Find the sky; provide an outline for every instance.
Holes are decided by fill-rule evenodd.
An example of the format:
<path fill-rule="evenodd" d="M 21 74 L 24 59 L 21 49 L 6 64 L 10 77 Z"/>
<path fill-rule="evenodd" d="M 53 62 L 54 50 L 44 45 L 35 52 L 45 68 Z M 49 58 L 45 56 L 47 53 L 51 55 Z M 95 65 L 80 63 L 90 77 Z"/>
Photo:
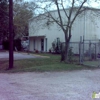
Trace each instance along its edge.
<path fill-rule="evenodd" d="M 93 2 L 93 0 L 89 0 L 91 1 L 90 5 L 95 8 L 100 8 L 99 5 L 100 7 L 100 0 L 97 0 L 99 2 Z M 39 3 L 39 0 L 25 0 L 23 1 L 29 1 L 27 2 L 35 1 L 33 2 L 40 4 L 43 8 L 48 2 L 43 3 Z M 66 1 L 65 5 L 66 4 L 68 4 L 67 0 Z M 45 0 L 48 1 L 50 0 Z M 40 0 L 40 1 L 41 1 L 42 0 Z M 69 1 L 70 0 L 68 0 L 68 1 Z M 96 0 L 95 0 L 95 1 L 96 1 Z"/>
<path fill-rule="evenodd" d="M 84 5 L 85 6 L 87 6 L 95 8 L 100 8 L 100 0 L 97 0 L 98 2 L 94 2 L 92 1 L 97 1 L 95 0 L 88 0 L 92 3 L 87 4 L 86 2 Z M 38 2 L 42 0 L 23 0 L 29 2 L 35 1 L 34 2 L 39 5 L 39 7 L 45 8 L 46 6 L 47 5 L 51 3 L 51 1 L 47 0 L 44 1 L 49 1 L 44 3 L 42 2 L 43 3 Z M 70 0 L 64 0 L 62 1 L 66 1 L 62 4 L 66 7 L 64 8 L 68 8 L 72 6 L 68 6 L 72 4 L 68 2 L 72 1 Z M 36 14 L 37 15 L 41 13 L 44 13 L 44 10 L 40 9 L 37 9 L 35 10 Z M 53 11 L 51 10 L 56 10 L 56 5 L 53 5 L 49 7 L 48 6 L 49 10 Z M 74 4 L 78 7 L 78 4 L 80 7 L 79 2 L 84 1 L 82 0 L 78 0 L 80 1 L 76 0 L 77 1 L 79 1 Z M 46 9 L 47 9 L 47 8 L 46 7 Z M 62 9 L 62 8 L 61 7 L 61 9 Z"/>

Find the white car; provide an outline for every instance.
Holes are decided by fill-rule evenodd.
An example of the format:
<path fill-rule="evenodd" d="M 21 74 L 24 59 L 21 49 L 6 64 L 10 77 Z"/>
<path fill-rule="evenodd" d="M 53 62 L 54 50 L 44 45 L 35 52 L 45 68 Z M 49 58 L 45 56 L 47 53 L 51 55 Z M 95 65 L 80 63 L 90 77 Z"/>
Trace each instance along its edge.
<path fill-rule="evenodd" d="M 25 40 L 27 41 L 21 41 L 21 45 L 23 50 L 27 51 L 29 46 L 29 40 Z"/>

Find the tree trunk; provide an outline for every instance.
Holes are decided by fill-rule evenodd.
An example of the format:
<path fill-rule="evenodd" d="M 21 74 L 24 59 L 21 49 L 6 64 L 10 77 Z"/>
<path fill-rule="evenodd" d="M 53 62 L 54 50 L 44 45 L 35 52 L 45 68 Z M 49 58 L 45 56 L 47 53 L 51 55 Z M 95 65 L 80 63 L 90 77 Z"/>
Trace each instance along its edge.
<path fill-rule="evenodd" d="M 65 44 L 65 58 L 64 60 L 67 64 L 68 60 L 68 56 L 69 46 L 69 41 L 66 41 Z"/>
<path fill-rule="evenodd" d="M 65 44 L 62 44 L 61 49 L 62 49 L 61 52 L 61 61 L 63 61 L 67 63 L 68 61 L 68 56 L 69 44 L 69 40 L 66 39 L 65 42 Z"/>
<path fill-rule="evenodd" d="M 64 49 L 61 54 L 61 61 L 63 61 L 67 63 L 69 62 L 68 59 L 68 54 L 69 48 L 69 44 L 71 37 L 71 27 L 69 28 L 64 32 L 65 34 L 65 45 Z"/>

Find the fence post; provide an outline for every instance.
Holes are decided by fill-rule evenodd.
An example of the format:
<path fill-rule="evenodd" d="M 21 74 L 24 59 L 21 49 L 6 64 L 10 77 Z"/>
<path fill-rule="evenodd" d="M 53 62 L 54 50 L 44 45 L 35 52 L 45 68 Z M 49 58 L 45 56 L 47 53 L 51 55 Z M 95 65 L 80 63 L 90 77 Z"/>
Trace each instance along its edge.
<path fill-rule="evenodd" d="M 92 59 L 91 56 L 91 41 L 89 41 L 89 59 L 91 60 Z"/>
<path fill-rule="evenodd" d="M 96 50 L 97 49 L 96 46 L 96 42 L 95 45 L 95 61 L 97 59 Z"/>
<path fill-rule="evenodd" d="M 84 34 L 83 36 L 83 46 L 82 57 L 82 61 L 84 61 Z"/>
<path fill-rule="evenodd" d="M 79 49 L 79 64 L 83 64 L 82 55 L 82 36 L 80 36 Z"/>

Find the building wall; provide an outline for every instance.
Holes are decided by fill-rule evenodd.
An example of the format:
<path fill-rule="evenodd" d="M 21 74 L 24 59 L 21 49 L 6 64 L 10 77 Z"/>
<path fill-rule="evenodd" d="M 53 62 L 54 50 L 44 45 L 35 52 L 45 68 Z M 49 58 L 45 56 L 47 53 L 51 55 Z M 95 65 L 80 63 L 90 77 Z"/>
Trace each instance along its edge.
<path fill-rule="evenodd" d="M 84 12 L 78 17 L 76 19 L 73 25 L 72 29 L 72 33 L 71 42 L 79 42 L 80 40 L 80 36 L 85 37 L 85 40 L 93 40 L 100 39 L 99 30 L 100 32 L 100 24 L 98 20 L 99 20 L 99 17 L 95 16 L 93 16 L 93 11 L 89 10 L 85 12 Z M 48 52 L 51 47 L 52 47 L 52 43 L 56 38 L 60 38 L 60 41 L 63 42 L 65 41 L 65 39 L 63 31 L 58 27 L 56 23 L 53 23 L 48 26 L 47 27 L 46 23 L 48 19 L 47 19 L 43 17 L 45 19 L 41 20 L 42 18 L 40 20 L 38 19 L 30 20 L 29 27 L 29 36 L 35 36 L 33 37 L 37 36 L 39 37 L 44 36 L 44 49 L 45 47 L 44 51 L 46 51 L 45 39 L 47 38 L 47 50 Z M 36 49 L 39 49 L 37 50 L 41 51 L 41 45 L 40 38 L 35 38 L 36 42 Z M 57 16 L 57 12 L 52 12 L 52 16 L 53 14 L 56 18 Z M 30 39 L 30 45 L 33 45 L 32 42 L 34 40 Z M 62 13 L 63 19 L 66 18 L 63 16 L 65 16 L 63 12 Z M 30 50 L 32 50 L 32 48 L 34 47 L 30 46 Z"/>
<path fill-rule="evenodd" d="M 29 38 L 29 49 L 30 51 L 34 51 L 33 42 L 33 38 Z"/>
<path fill-rule="evenodd" d="M 34 51 L 35 53 L 35 50 L 39 50 L 37 51 L 42 52 L 46 51 L 47 47 L 46 49 L 46 42 L 45 37 L 31 37 L 29 38 L 30 42 L 29 45 L 29 49 L 30 51 Z M 44 41 L 43 45 L 44 47 L 43 46 L 44 50 L 42 51 L 41 47 L 42 43 L 41 45 L 41 39 L 45 40 Z"/>
<path fill-rule="evenodd" d="M 49 30 L 48 28 L 43 31 L 46 32 L 46 36 L 48 44 L 47 51 L 52 47 L 52 43 L 55 39 L 60 38 L 60 41 L 63 42 L 65 41 L 64 36 L 64 34 L 61 29 L 60 31 L 56 24 L 52 24 L 54 25 L 49 27 L 51 28 Z"/>

